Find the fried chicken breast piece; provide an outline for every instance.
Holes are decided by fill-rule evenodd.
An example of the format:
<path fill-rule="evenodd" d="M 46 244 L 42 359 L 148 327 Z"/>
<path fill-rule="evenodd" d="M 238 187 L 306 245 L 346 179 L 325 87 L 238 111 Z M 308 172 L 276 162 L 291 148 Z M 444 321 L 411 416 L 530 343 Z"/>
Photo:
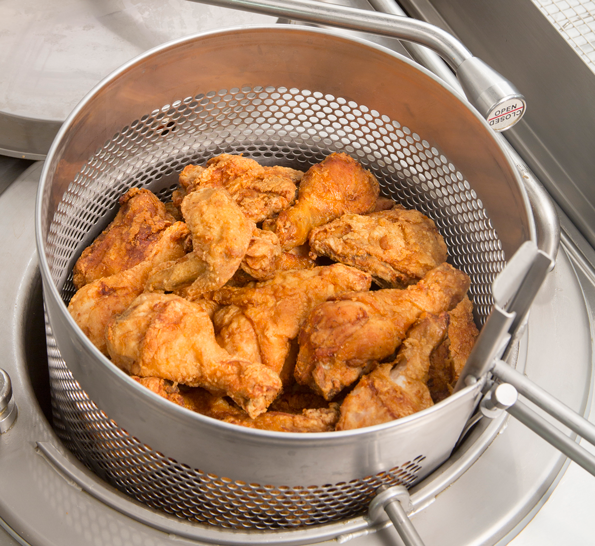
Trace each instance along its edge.
<path fill-rule="evenodd" d="M 309 238 L 310 247 L 314 254 L 356 267 L 371 274 L 378 285 L 387 288 L 403 288 L 418 281 L 429 271 L 447 260 L 447 248 L 443 238 L 438 231 L 433 221 L 418 211 L 414 210 L 407 210 L 400 206 L 396 206 L 391 209 L 371 213 L 366 215 L 346 214 L 335 220 L 311 231 Z"/>
<path fill-rule="evenodd" d="M 110 276 L 99 279 L 87 284 L 75 293 L 68 305 L 68 309 L 75 321 L 92 343 L 103 353 L 107 355 L 107 350 L 105 340 L 106 327 L 112 317 L 121 313 L 144 291 L 145 284 L 152 270 L 161 263 L 177 259 L 185 255 L 187 248 L 187 240 L 190 234 L 185 224 L 181 222 L 176 222 L 162 232 L 160 239 L 153 246 L 147 258 L 135 266 Z"/>
<path fill-rule="evenodd" d="M 346 430 L 371 426 L 401 418 L 412 414 L 432 406 L 433 402 L 426 383 L 432 353 L 445 337 L 448 323 L 448 313 L 438 315 L 423 315 L 410 329 L 399 350 L 396 360 L 391 363 L 381 364 L 370 373 L 362 377 L 354 388 L 345 398 L 341 406 L 341 416 L 337 424 L 337 430 Z"/>
<path fill-rule="evenodd" d="M 291 351 L 291 341 L 297 338 L 301 325 L 305 321 L 312 309 L 322 302 L 348 292 L 369 290 L 371 282 L 371 276 L 354 268 L 340 264 L 334 264 L 330 266 L 321 266 L 306 270 L 296 270 L 277 273 L 273 279 L 258 283 L 252 283 L 242 288 L 224 287 L 212 295 L 213 300 L 222 305 L 235 305 L 240 309 L 247 320 L 252 324 L 258 340 L 258 346 L 262 363 L 279 374 L 285 381 L 292 376 L 293 360 L 287 358 Z M 238 331 L 234 343 L 241 345 L 243 337 Z"/>
<path fill-rule="evenodd" d="M 209 187 L 221 187 L 226 189 L 248 218 L 258 223 L 277 214 L 289 206 L 296 200 L 297 185 L 303 176 L 302 172 L 294 169 L 278 166 L 271 167 L 263 166 L 251 159 L 229 154 L 223 154 L 208 160 L 206 168 L 194 165 L 187 165 L 180 175 L 180 188 L 174 196 L 174 202 L 179 201 L 186 195 L 200 188 Z"/>
<path fill-rule="evenodd" d="M 299 337 L 300 348 L 294 374 L 298 383 L 309 386 L 328 400 L 332 399 L 345 388 L 376 367 L 377 363 L 393 355 L 404 339 L 407 331 L 423 312 L 439 314 L 455 307 L 465 295 L 469 287 L 468 275 L 445 263 L 429 272 L 422 280 L 406 289 L 385 289 L 369 292 L 346 294 L 335 299 L 321 304 L 312 311 L 305 322 Z"/>
<path fill-rule="evenodd" d="M 451 395 L 474 345 L 479 332 L 475 324 L 473 316 L 473 305 L 469 298 L 465 297 L 449 314 L 449 324 L 446 338 L 439 347 L 432 355 L 428 381 L 427 383 L 434 403 L 437 403 Z"/>
<path fill-rule="evenodd" d="M 136 381 L 160 396 L 180 406 L 218 420 L 250 428 L 283 432 L 332 432 L 339 417 L 339 404 L 333 404 L 323 408 L 302 409 L 299 413 L 293 413 L 278 411 L 269 411 L 254 418 L 247 415 L 233 404 L 225 397 L 214 395 L 201 388 L 185 389 L 160 378 L 144 378 L 133 376 Z"/>
<path fill-rule="evenodd" d="M 251 418 L 263 413 L 280 392 L 282 386 L 278 375 L 263 365 L 233 357 L 217 344 L 212 323 L 207 313 L 198 305 L 172 294 L 144 293 L 134 300 L 125 312 L 112 319 L 107 329 L 106 340 L 108 352 L 113 362 L 129 374 L 144 377 L 156 377 L 194 387 L 200 386 L 216 394 L 230 396 Z"/>
<path fill-rule="evenodd" d="M 335 219 L 346 213 L 364 214 L 374 210 L 379 192 L 379 184 L 375 177 L 355 160 L 345 153 L 333 153 L 320 163 L 313 166 L 306 172 L 300 184 L 297 202 L 291 207 L 281 212 L 274 223 L 273 230 L 277 233 L 283 249 L 287 250 L 305 243 L 311 230 Z"/>
<path fill-rule="evenodd" d="M 100 278 L 107 277 L 135 266 L 147 258 L 167 227 L 171 226 L 176 221 L 167 211 L 165 206 L 151 191 L 144 189 L 132 188 L 119 199 L 119 209 L 114 219 L 102 233 L 82 252 L 73 269 L 73 283 L 77 289 Z"/>
<path fill-rule="evenodd" d="M 153 271 L 147 283 L 147 289 L 152 291 L 159 290 L 171 292 L 188 286 L 187 295 L 194 298 L 223 286 L 236 272 L 246 253 L 255 228 L 254 223 L 247 218 L 225 189 L 219 188 L 200 188 L 184 197 L 181 207 L 183 216 L 192 236 L 193 251 L 175 262 L 163 263 Z"/>

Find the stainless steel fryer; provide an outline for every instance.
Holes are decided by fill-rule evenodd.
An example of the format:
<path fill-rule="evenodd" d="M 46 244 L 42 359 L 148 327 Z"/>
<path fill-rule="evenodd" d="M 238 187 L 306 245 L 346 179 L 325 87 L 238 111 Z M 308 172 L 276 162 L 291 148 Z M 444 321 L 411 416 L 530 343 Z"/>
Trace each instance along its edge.
<path fill-rule="evenodd" d="M 491 285 L 506 261 L 534 232 L 528 201 L 518 175 L 485 122 L 436 79 L 390 51 L 323 31 L 298 28 L 248 29 L 209 34 L 175 42 L 136 59 L 105 80 L 81 103 L 64 125 L 51 150 L 42 176 L 37 213 L 38 242 L 49 326 L 58 344 L 49 350 L 55 413 L 65 438 L 78 455 L 101 476 L 146 504 L 195 522 L 239 529 L 282 529 L 338 521 L 363 512 L 380 485 L 415 484 L 448 457 L 479 398 L 482 382 L 469 386 L 434 408 L 394 423 L 343 433 L 297 435 L 248 430 L 217 422 L 172 405 L 137 385 L 99 354 L 71 320 L 64 303 L 73 294 L 69 276 L 75 258 L 108 221 L 120 194 L 133 185 L 148 187 L 166 198 L 176 183 L 177 174 L 188 162 L 201 162 L 220 152 L 242 153 L 266 163 L 280 163 L 305 168 L 333 150 L 344 150 L 356 157 L 380 178 L 384 193 L 433 217 L 447 241 L 454 264 L 472 276 L 472 294 L 480 322 L 484 322 L 493 306 Z"/>

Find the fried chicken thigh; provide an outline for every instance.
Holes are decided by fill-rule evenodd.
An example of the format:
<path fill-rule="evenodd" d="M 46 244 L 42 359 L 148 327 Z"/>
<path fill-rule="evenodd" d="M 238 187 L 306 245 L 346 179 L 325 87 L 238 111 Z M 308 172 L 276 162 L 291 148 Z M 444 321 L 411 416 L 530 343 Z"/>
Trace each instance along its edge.
<path fill-rule="evenodd" d="M 144 377 L 156 377 L 194 387 L 200 386 L 216 394 L 229 396 L 252 417 L 263 413 L 280 392 L 282 386 L 278 375 L 261 364 L 235 358 L 217 344 L 212 323 L 208 315 L 201 307 L 173 294 L 145 293 L 137 298 L 124 313 L 114 318 L 108 325 L 106 339 L 108 352 L 113 362 L 129 374 Z"/>
<path fill-rule="evenodd" d="M 77 291 L 69 303 L 68 309 L 75 321 L 94 345 L 103 353 L 107 354 L 105 335 L 107 325 L 112 317 L 121 313 L 144 291 L 145 284 L 152 270 L 161 263 L 180 258 L 186 253 L 189 232 L 185 224 L 181 222 L 177 222 L 164 230 L 160 238 L 152 248 L 151 252 L 147 258 L 135 266 L 110 276 L 99 279 L 87 284 Z"/>
<path fill-rule="evenodd" d="M 466 296 L 449 314 L 449 324 L 446 338 L 439 348 L 433 353 L 429 373 L 428 385 L 433 401 L 437 403 L 451 395 L 478 336 L 478 331 L 473 318 L 473 304 Z"/>
<path fill-rule="evenodd" d="M 396 205 L 393 209 L 376 212 L 366 215 L 346 214 L 331 222 L 312 231 L 309 238 L 310 247 L 314 253 L 358 268 L 371 274 L 378 284 L 387 288 L 402 288 L 418 281 L 430 270 L 445 262 L 447 257 L 447 248 L 433 221 L 416 210 L 408 210 Z"/>
<path fill-rule="evenodd" d="M 220 288 L 232 277 L 239 267 L 246 253 L 255 228 L 254 223 L 247 218 L 225 189 L 218 188 L 200 188 L 186 196 L 182 202 L 181 208 L 183 216 L 192 235 L 193 251 L 177 261 L 163 264 L 152 273 L 147 285 L 148 290 L 164 290 L 170 292 L 186 287 L 188 297 L 195 298 L 206 292 Z"/>
<path fill-rule="evenodd" d="M 386 289 L 370 292 L 347 294 L 317 306 L 308 317 L 300 333 L 299 340 L 300 349 L 294 373 L 298 383 L 308 386 L 330 400 L 345 388 L 355 382 L 362 375 L 370 371 L 381 361 L 391 356 L 400 345 L 410 327 L 423 312 L 439 314 L 455 307 L 465 295 L 469 287 L 469 279 L 466 274 L 445 263 L 430 271 L 420 282 L 405 289 Z"/>
<path fill-rule="evenodd" d="M 335 219 L 346 213 L 364 214 L 374 210 L 379 192 L 379 184 L 375 177 L 355 160 L 345 153 L 333 153 L 320 163 L 310 168 L 304 176 L 300 184 L 297 202 L 290 208 L 281 212 L 272 227 L 279 237 L 282 247 L 287 250 L 305 243 L 311 230 Z"/>
<path fill-rule="evenodd" d="M 279 166 L 269 167 L 263 166 L 251 159 L 229 154 L 223 154 L 208 160 L 206 168 L 193 165 L 188 165 L 180 175 L 180 188 L 174 197 L 174 202 L 179 201 L 186 195 L 200 188 L 211 187 L 221 187 L 226 189 L 248 218 L 257 223 L 273 216 L 291 205 L 295 201 L 297 186 L 304 173 L 293 169 Z"/>
<path fill-rule="evenodd" d="M 213 300 L 222 305 L 236 305 L 252 325 L 257 336 L 261 362 L 285 379 L 291 375 L 291 369 L 283 369 L 291 349 L 291 341 L 297 338 L 300 327 L 312 309 L 320 303 L 346 292 L 369 290 L 372 278 L 367 274 L 340 263 L 306 270 L 297 270 L 277 273 L 273 279 L 259 283 L 252 283 L 244 288 L 225 287 L 213 294 Z M 227 336 L 229 344 L 235 336 L 233 343 L 239 345 L 243 343 L 244 335 L 238 333 L 234 335 L 228 330 L 225 334 L 220 331 L 219 336 Z M 250 333 L 247 342 L 252 343 L 252 334 Z M 291 367 L 293 362 L 288 362 L 287 366 Z"/>
<path fill-rule="evenodd" d="M 135 266 L 147 258 L 167 227 L 171 226 L 175 220 L 166 210 L 165 206 L 151 191 L 144 189 L 132 188 L 119 199 L 120 208 L 114 219 L 104 231 L 82 252 L 73 269 L 73 283 L 77 289 L 100 278 L 107 277 Z"/>
<path fill-rule="evenodd" d="M 432 406 L 433 402 L 426 384 L 430 362 L 430 355 L 445 337 L 448 323 L 448 313 L 438 315 L 422 315 L 417 323 L 409 330 L 408 335 L 401 346 L 395 362 L 380 365 L 367 375 L 361 378 L 357 385 L 346 397 L 341 406 L 341 416 L 337 425 L 337 430 L 346 430 L 371 426 L 407 416 Z"/>

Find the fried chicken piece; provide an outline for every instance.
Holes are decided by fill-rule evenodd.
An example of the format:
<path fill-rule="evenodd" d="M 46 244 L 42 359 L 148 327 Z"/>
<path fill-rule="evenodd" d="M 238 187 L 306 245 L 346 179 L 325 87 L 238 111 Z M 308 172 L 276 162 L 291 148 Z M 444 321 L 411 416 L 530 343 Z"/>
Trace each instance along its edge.
<path fill-rule="evenodd" d="M 231 198 L 227 191 L 221 188 L 201 188 L 185 196 L 181 206 L 183 216 L 192 235 L 193 251 L 177 261 L 163 264 L 154 270 L 147 283 L 147 290 L 162 290 L 170 292 L 188 286 L 187 294 L 190 298 L 195 298 L 207 292 L 220 288 L 231 278 L 239 267 L 247 251 L 255 227 L 253 222 L 248 220 L 236 203 Z"/>
<path fill-rule="evenodd" d="M 370 212 L 374 209 L 379 193 L 379 184 L 375 177 L 355 160 L 344 153 L 333 153 L 320 163 L 313 166 L 307 171 L 299 186 L 298 199 L 294 206 L 281 212 L 275 221 L 274 230 L 279 237 L 283 249 L 287 250 L 305 243 L 311 230 L 335 219 L 346 213 L 364 214 Z"/>
<path fill-rule="evenodd" d="M 404 209 L 400 205 L 391 209 L 372 213 L 367 215 L 347 214 L 310 232 L 309 242 L 313 253 L 356 267 L 371 274 L 379 285 L 386 288 L 403 288 L 418 281 L 429 271 L 447 260 L 447 248 L 433 221 L 418 211 Z"/>
<path fill-rule="evenodd" d="M 201 388 L 189 389 L 182 389 L 165 380 L 153 377 L 148 378 L 132 377 L 138 382 L 160 396 L 178 405 L 201 414 L 226 422 L 250 428 L 283 432 L 332 432 L 339 417 L 339 405 L 335 404 L 322 408 L 304 408 L 298 413 L 293 413 L 278 411 L 269 411 L 254 418 L 248 416 L 225 397 L 214 395 Z"/>
<path fill-rule="evenodd" d="M 364 374 L 372 370 L 378 363 L 394 354 L 404 338 L 408 329 L 420 316 L 423 312 L 439 314 L 455 307 L 465 295 L 469 286 L 469 279 L 466 274 L 445 263 L 431 271 L 416 284 L 404 289 L 386 289 L 370 292 L 346 294 L 316 307 L 306 321 L 300 333 L 299 340 L 300 349 L 294 373 L 298 383 L 308 386 L 330 400 Z"/>
<path fill-rule="evenodd" d="M 438 315 L 422 315 L 417 323 L 413 325 L 402 345 L 394 362 L 380 365 L 369 374 L 362 377 L 356 386 L 346 397 L 341 406 L 341 416 L 337 424 L 337 430 L 346 430 L 376 425 L 404 417 L 432 406 L 433 402 L 426 384 L 431 354 L 445 337 L 448 323 L 448 313 Z"/>
<path fill-rule="evenodd" d="M 234 305 L 240 308 L 247 320 L 252 324 L 258 340 L 258 346 L 262 363 L 279 374 L 286 381 L 292 374 L 293 360 L 289 358 L 292 340 L 296 339 L 300 328 L 312 309 L 322 302 L 346 292 L 369 290 L 372 278 L 367 274 L 343 264 L 335 264 L 306 270 L 296 270 L 277 273 L 273 279 L 264 282 L 251 284 L 243 288 L 225 287 L 213 294 L 213 300 L 222 305 Z M 235 344 L 240 345 L 245 337 L 238 334 Z"/>
<path fill-rule="evenodd" d="M 308 256 L 301 255 L 290 251 L 286 252 L 282 251 L 277 235 L 273 232 L 256 229 L 240 267 L 254 279 L 260 281 L 272 279 L 278 271 L 286 271 L 296 269 L 306 269 L 314 267 L 316 264 L 314 260 Z"/>
<path fill-rule="evenodd" d="M 176 222 L 162 232 L 160 239 L 156 242 L 146 259 L 133 267 L 107 277 L 96 280 L 84 286 L 76 292 L 69 304 L 68 309 L 75 321 L 89 339 L 102 353 L 107 354 L 105 335 L 107 325 L 113 316 L 120 314 L 131 304 L 133 300 L 143 292 L 147 280 L 151 272 L 158 264 L 171 260 L 177 259 L 184 255 L 187 249 L 187 240 L 190 234 L 185 224 L 181 222 Z"/>
<path fill-rule="evenodd" d="M 210 187 L 222 187 L 227 190 L 249 219 L 257 223 L 273 216 L 291 205 L 295 201 L 297 186 L 304 173 L 294 169 L 279 166 L 269 167 L 263 166 L 251 159 L 228 154 L 223 154 L 208 160 L 206 168 L 193 165 L 188 165 L 180 175 L 180 188 L 174 196 L 174 203 L 199 188 Z"/>
<path fill-rule="evenodd" d="M 100 278 L 107 277 L 135 266 L 147 258 L 167 227 L 171 226 L 175 220 L 167 211 L 165 206 L 151 191 L 144 189 L 132 188 L 118 200 L 120 207 L 114 219 L 102 233 L 82 252 L 73 269 L 73 283 L 77 289 Z"/>
<path fill-rule="evenodd" d="M 144 377 L 156 377 L 194 387 L 200 386 L 216 394 L 228 396 L 253 418 L 263 413 L 280 392 L 282 386 L 278 375 L 261 364 L 235 358 L 217 344 L 212 323 L 207 313 L 199 306 L 172 294 L 144 293 L 139 296 L 124 313 L 112 319 L 107 329 L 106 339 L 108 352 L 113 362 L 129 374 Z"/>
<path fill-rule="evenodd" d="M 240 307 L 233 305 L 229 305 L 220 308 L 213 316 L 213 323 L 216 334 L 216 339 L 219 345 L 226 350 L 233 356 L 254 362 L 261 363 L 260 353 L 257 334 L 252 323 L 244 314 Z"/>
<path fill-rule="evenodd" d="M 396 206 L 397 204 L 393 199 L 382 196 L 379 196 L 376 202 L 373 212 L 377 212 L 385 210 L 389 210 Z"/>
<path fill-rule="evenodd" d="M 469 298 L 465 297 L 449 314 L 450 320 L 446 339 L 432 356 L 428 382 L 427 382 L 433 401 L 437 403 L 451 395 L 478 336 L 478 331 L 473 318 L 473 305 Z"/>

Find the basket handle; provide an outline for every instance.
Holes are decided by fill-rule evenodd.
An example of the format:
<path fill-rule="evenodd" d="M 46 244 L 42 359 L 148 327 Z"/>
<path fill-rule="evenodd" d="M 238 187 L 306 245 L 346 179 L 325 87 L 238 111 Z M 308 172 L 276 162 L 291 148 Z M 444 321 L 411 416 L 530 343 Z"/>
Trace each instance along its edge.
<path fill-rule="evenodd" d="M 328 5 L 312 0 L 210 0 L 190 0 L 199 3 L 253 12 L 296 20 L 402 39 L 423 45 L 437 52 L 452 68 L 469 101 L 496 131 L 506 130 L 520 121 L 526 111 L 526 103 L 523 96 L 512 83 L 471 53 L 460 41 L 447 32 L 433 25 L 420 21 L 390 14 L 352 8 L 334 4 Z"/>
<path fill-rule="evenodd" d="M 501 410 L 506 411 L 595 477 L 595 456 L 572 440 L 561 431 L 539 415 L 526 404 L 518 400 L 519 392 L 559 422 L 567 427 L 590 444 L 595 445 L 595 426 L 538 386 L 502 361 L 496 361 L 492 373 L 501 383 L 496 383 L 481 402 L 481 411 L 486 416 L 492 418 L 498 415 Z"/>

